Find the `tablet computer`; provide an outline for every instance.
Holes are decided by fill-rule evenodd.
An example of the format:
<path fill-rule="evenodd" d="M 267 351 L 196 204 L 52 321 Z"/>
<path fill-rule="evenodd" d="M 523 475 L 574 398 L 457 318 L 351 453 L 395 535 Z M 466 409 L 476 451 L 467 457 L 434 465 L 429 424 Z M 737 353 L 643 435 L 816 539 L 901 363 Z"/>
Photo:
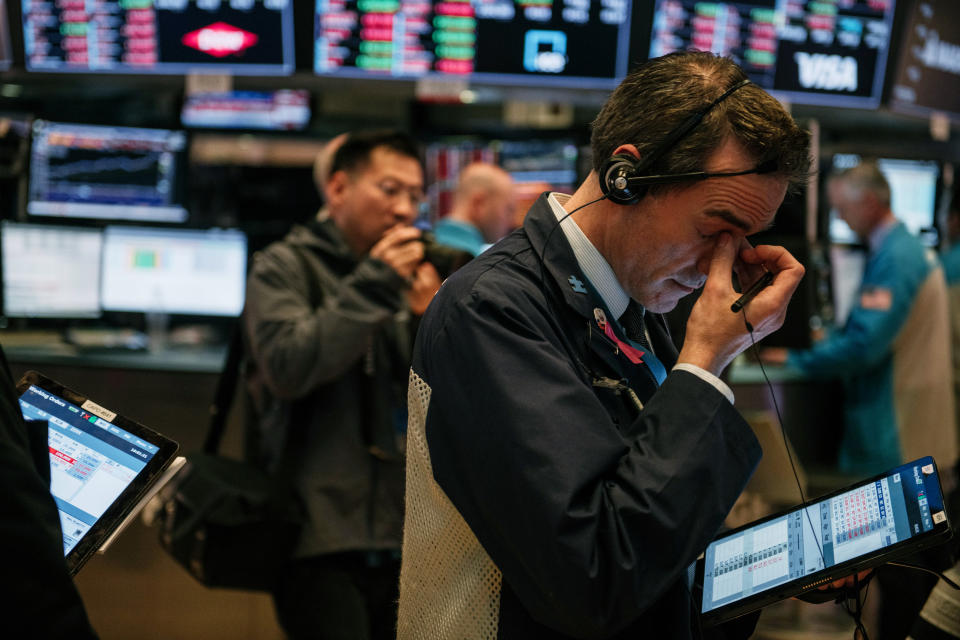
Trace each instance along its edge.
<path fill-rule="evenodd" d="M 720 535 L 711 542 L 697 564 L 697 581 L 702 625 L 709 626 L 739 616 L 785 598 L 795 596 L 835 580 L 946 541 L 951 535 L 936 465 L 932 457 L 925 457 L 852 485 L 793 509 L 761 519 Z"/>
<path fill-rule="evenodd" d="M 100 546 L 121 524 L 161 477 L 168 465 L 174 460 L 178 447 L 177 443 L 34 371 L 28 371 L 17 384 L 21 411 L 25 419 L 46 421 L 50 462 L 51 492 L 59 510 L 65 557 L 70 574 L 74 575 Z"/>

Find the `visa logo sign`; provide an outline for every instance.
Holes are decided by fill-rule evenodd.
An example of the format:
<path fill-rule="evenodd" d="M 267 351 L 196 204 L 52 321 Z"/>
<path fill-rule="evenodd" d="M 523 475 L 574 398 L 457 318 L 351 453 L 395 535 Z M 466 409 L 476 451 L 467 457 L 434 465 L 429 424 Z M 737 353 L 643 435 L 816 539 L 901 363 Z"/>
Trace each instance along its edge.
<path fill-rule="evenodd" d="M 857 70 L 857 61 L 852 57 L 846 56 L 801 52 L 794 52 L 794 58 L 798 68 L 798 74 L 799 84 L 805 89 L 829 90 L 838 91 L 856 91 L 858 83 Z"/>

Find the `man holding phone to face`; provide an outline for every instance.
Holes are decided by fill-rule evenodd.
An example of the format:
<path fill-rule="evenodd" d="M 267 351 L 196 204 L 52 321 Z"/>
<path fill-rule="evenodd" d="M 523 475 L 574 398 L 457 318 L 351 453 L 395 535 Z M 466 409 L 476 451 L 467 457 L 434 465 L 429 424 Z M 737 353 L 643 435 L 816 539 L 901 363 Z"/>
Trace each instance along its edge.
<path fill-rule="evenodd" d="M 306 508 L 307 519 L 290 560 L 273 595 L 279 621 L 289 638 L 372 640 L 394 637 L 404 486 L 403 434 L 407 376 L 415 324 L 441 283 L 436 268 L 426 260 L 420 230 L 413 226 L 424 191 L 419 145 L 407 135 L 387 130 L 352 133 L 335 141 L 336 151 L 317 164 L 325 205 L 315 218 L 255 255 L 249 276 L 243 322 L 248 353 L 246 384 L 257 413 L 257 458 L 266 467 L 275 471 L 281 462 L 292 466 L 291 478 Z"/>
<path fill-rule="evenodd" d="M 649 61 L 630 74 L 614 92 L 592 126 L 594 170 L 573 195 L 543 194 L 528 214 L 523 226 L 448 279 L 423 318 L 414 352 L 409 401 L 407 492 L 398 638 L 684 638 L 699 634 L 687 570 L 717 531 L 759 460 L 761 450 L 749 426 L 733 407 L 733 394 L 718 376 L 737 354 L 781 325 L 788 302 L 803 275 L 803 268 L 783 247 L 750 246 L 745 237 L 769 227 L 790 183 L 802 182 L 809 169 L 809 138 L 777 103 L 728 60 L 706 53 L 682 52 Z M 660 316 L 701 286 L 703 291 L 690 316 L 679 355 Z M 740 295 L 731 284 L 734 270 L 745 285 L 761 277 L 767 269 L 775 278 L 736 314 L 730 308 Z M 751 631 L 755 617 L 740 628 L 719 630 L 742 638 Z"/>

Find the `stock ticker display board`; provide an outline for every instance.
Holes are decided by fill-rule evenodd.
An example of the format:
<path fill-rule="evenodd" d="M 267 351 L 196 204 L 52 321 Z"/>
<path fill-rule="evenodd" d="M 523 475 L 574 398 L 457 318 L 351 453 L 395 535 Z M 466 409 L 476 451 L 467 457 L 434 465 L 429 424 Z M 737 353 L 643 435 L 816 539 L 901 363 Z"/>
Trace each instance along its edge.
<path fill-rule="evenodd" d="M 626 73 L 629 60 L 631 0 L 316 0 L 314 70 L 318 75 L 412 79 L 428 76 L 469 77 L 472 81 L 493 84 L 595 88 L 613 88 Z"/>
<path fill-rule="evenodd" d="M 294 69 L 292 0 L 53 0 L 22 0 L 23 27 L 26 69 L 32 71 L 184 74 L 194 72 L 207 72 L 252 75 L 290 75 Z"/>
<path fill-rule="evenodd" d="M 761 0 L 730 2 L 705 2 L 701 0 L 658 0 L 656 4 L 650 53 L 652 57 L 683 49 L 699 49 L 730 56 L 741 65 L 755 83 L 792 102 L 836 106 L 874 108 L 880 103 L 894 11 L 894 0 Z"/>
<path fill-rule="evenodd" d="M 923 115 L 936 111 L 944 112 L 960 120 L 960 4 L 955 0 L 920 0 L 916 4 L 907 24 L 891 95 L 891 106 L 894 110 Z"/>

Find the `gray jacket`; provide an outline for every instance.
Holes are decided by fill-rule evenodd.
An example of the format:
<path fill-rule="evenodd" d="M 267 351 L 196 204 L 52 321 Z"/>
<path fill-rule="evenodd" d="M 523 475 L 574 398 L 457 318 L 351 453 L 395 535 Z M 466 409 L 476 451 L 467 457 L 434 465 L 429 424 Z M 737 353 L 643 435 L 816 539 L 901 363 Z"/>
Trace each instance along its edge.
<path fill-rule="evenodd" d="M 282 240 L 255 254 L 249 275 L 243 322 L 248 359 L 245 369 L 246 386 L 258 419 L 258 457 L 265 466 L 276 467 L 287 441 L 293 442 L 286 460 L 294 466 L 294 480 L 308 510 L 308 521 L 294 555 L 298 558 L 349 550 L 400 549 L 403 506 L 404 472 L 402 437 L 405 426 L 405 393 L 413 331 L 402 278 L 381 260 L 354 255 L 331 220 L 327 219 L 296 227 Z M 304 272 L 308 264 L 315 275 Z"/>

